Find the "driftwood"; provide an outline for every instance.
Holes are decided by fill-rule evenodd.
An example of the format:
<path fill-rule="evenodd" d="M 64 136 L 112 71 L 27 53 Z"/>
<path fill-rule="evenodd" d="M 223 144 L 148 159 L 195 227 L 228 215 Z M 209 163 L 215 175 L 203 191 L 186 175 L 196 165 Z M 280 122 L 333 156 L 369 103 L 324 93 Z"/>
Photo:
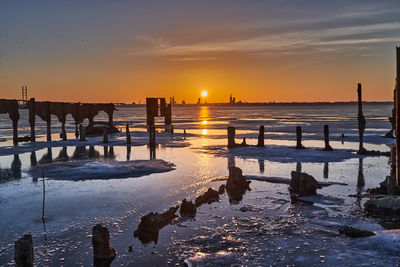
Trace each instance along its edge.
<path fill-rule="evenodd" d="M 251 175 L 247 175 L 244 177 L 248 180 L 253 180 L 266 182 L 284 184 L 290 185 L 291 178 L 277 177 L 259 176 Z M 349 185 L 347 183 L 335 182 L 330 182 L 318 181 L 319 184 L 323 187 L 334 185 L 340 185 L 345 186 Z M 219 181 L 223 181 L 228 179 L 228 176 L 223 176 L 219 177 L 212 178 L 212 182 Z"/>

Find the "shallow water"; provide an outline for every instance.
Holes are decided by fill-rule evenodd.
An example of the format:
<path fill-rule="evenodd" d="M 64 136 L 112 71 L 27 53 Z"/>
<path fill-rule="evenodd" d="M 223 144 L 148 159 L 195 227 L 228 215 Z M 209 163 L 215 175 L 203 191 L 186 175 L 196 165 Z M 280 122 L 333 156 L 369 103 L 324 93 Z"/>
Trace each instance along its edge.
<path fill-rule="evenodd" d="M 0 184 L 0 265 L 12 264 L 14 241 L 27 233 L 32 233 L 35 247 L 35 262 L 38 266 L 57 265 L 92 265 L 91 232 L 95 223 L 101 223 L 110 230 L 110 243 L 119 253 L 111 266 L 152 265 L 180 265 L 184 262 L 203 265 L 307 265 L 333 264 L 339 262 L 347 266 L 396 265 L 400 262 L 398 254 L 400 236 L 397 231 L 386 232 L 376 219 L 364 216 L 361 209 L 349 195 L 378 185 L 390 172 L 387 157 L 359 157 L 353 153 L 358 147 L 356 113 L 356 104 L 341 105 L 296 105 L 257 107 L 177 107 L 173 109 L 175 134 L 158 133 L 157 139 L 160 144 L 155 151 L 155 158 L 175 164 L 174 170 L 137 177 L 118 179 L 91 179 L 73 181 L 66 172 L 63 180 L 45 175 L 45 223 L 42 222 L 43 182 L 40 173 L 32 172 L 32 150 L 38 162 L 37 168 L 53 162 L 88 160 L 110 164 L 115 161 L 149 160 L 153 158 L 146 142 L 144 107 L 120 108 L 115 114 L 114 119 L 122 128 L 126 122 L 130 122 L 134 144 L 129 154 L 122 134 L 110 138 L 110 143 L 106 147 L 94 139 L 82 145 L 75 141 L 52 141 L 50 151 L 44 139 L 44 127 L 38 129 L 39 138 L 35 148 L 27 144 L 20 145 L 21 154 L 17 155 L 9 140 L 0 143 L 0 167 L 11 171 L 14 178 Z M 334 185 L 321 189 L 313 206 L 291 205 L 287 185 L 253 181 L 241 201 L 230 201 L 226 193 L 222 195 L 220 201 L 201 206 L 193 220 L 178 220 L 160 230 L 157 243 L 143 244 L 133 236 L 141 217 L 150 212 L 161 212 L 185 199 L 193 200 L 210 187 L 216 189 L 225 181 L 213 181 L 213 178 L 228 175 L 227 167 L 233 165 L 240 167 L 245 175 L 259 175 L 289 178 L 291 171 L 299 169 L 312 175 L 319 181 L 343 182 L 348 186 Z M 386 118 L 391 113 L 391 104 L 364 104 L 364 111 L 367 119 L 366 148 L 387 151 L 393 140 L 380 138 L 391 127 Z M 238 139 L 246 137 L 249 144 L 256 144 L 258 128 L 262 123 L 266 128 L 266 148 L 256 153 L 245 153 L 241 150 L 225 153 L 227 125 L 236 126 Z M 377 236 L 354 240 L 338 235 L 338 229 L 344 225 L 354 225 L 377 232 Z M 332 138 L 331 146 L 338 151 L 340 157 L 323 156 L 313 157 L 316 149 L 323 147 L 323 124 L 329 124 Z M 296 125 L 302 125 L 306 147 L 314 147 L 301 152 L 312 156 L 306 163 L 293 148 Z M 0 115 L 0 139 L 8 139 L 12 135 L 7 116 Z M 29 127 L 21 123 L 20 135 L 28 134 Z M 359 166 L 363 170 L 364 184 L 359 181 Z M 287 151 L 288 158 L 282 160 L 280 149 Z M 59 130 L 54 121 L 53 134 Z M 132 252 L 127 251 L 129 246 L 133 246 Z M 72 122 L 67 128 L 72 132 Z M 59 140 L 55 133 L 52 140 Z M 182 135 L 185 128 L 188 136 Z M 99 118 L 107 119 L 103 113 Z M 342 132 L 346 136 L 342 141 Z"/>

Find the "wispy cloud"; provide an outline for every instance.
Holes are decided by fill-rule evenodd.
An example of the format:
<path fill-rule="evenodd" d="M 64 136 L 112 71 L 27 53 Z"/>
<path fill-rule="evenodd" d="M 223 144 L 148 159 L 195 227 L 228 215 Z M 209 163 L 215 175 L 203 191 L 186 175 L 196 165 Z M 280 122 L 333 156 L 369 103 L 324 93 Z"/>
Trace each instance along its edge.
<path fill-rule="evenodd" d="M 245 53 L 253 55 L 266 56 L 273 54 L 283 55 L 311 51 L 318 51 L 332 53 L 344 53 L 348 50 L 354 50 L 355 44 L 372 49 L 375 45 L 400 42 L 400 19 L 382 22 L 379 18 L 388 14 L 393 15 L 394 9 L 370 7 L 362 11 L 353 11 L 313 18 L 300 18 L 277 23 L 276 19 L 269 21 L 240 24 L 236 29 L 234 24 L 225 31 L 232 31 L 231 36 L 223 38 L 214 33 L 204 34 L 204 38 L 191 42 L 187 40 L 183 41 L 178 38 L 168 38 L 167 33 L 163 36 L 137 35 L 135 39 L 137 42 L 134 51 L 128 51 L 125 56 L 163 56 L 172 61 L 198 61 L 215 60 L 225 53 Z M 351 18 L 352 22 L 343 27 L 342 20 Z M 372 18 L 366 21 L 368 17 Z"/>

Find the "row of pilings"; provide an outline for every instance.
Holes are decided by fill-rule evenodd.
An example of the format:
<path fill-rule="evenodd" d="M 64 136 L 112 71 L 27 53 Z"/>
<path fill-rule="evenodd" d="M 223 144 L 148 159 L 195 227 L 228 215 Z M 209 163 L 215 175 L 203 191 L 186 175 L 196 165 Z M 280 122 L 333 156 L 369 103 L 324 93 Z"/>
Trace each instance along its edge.
<path fill-rule="evenodd" d="M 236 143 L 235 138 L 236 133 L 235 132 L 235 127 L 231 126 L 228 126 L 227 128 L 228 144 L 228 148 L 240 147 L 249 146 L 246 142 L 246 140 L 244 137 L 242 143 Z M 305 147 L 302 143 L 302 130 L 300 126 L 296 126 L 296 149 L 304 149 Z M 324 125 L 324 141 L 325 145 L 324 150 L 327 151 L 331 151 L 333 150 L 329 143 L 329 125 Z M 259 129 L 258 142 L 256 146 L 259 147 L 265 147 L 264 142 L 264 127 L 262 124 Z"/>
<path fill-rule="evenodd" d="M 111 132 L 114 128 L 113 123 L 113 113 L 116 107 L 111 103 L 100 104 L 88 103 L 71 103 L 61 102 L 37 101 L 33 98 L 31 98 L 26 105 L 29 111 L 29 115 L 30 135 L 28 139 L 33 143 L 36 139 L 35 128 L 36 116 L 46 122 L 47 130 L 47 141 L 51 141 L 51 116 L 55 115 L 61 124 L 61 133 L 60 135 L 62 140 L 67 140 L 67 136 L 65 128 L 67 114 L 71 114 L 75 122 L 75 135 L 77 139 L 80 134 L 78 129 L 85 119 L 88 119 L 88 124 L 86 132 L 92 129 L 95 123 L 94 118 L 101 110 L 108 114 L 108 122 L 107 127 Z M 9 114 L 9 116 L 12 121 L 13 127 L 13 143 L 18 145 L 18 142 L 27 139 L 18 136 L 18 122 L 20 118 L 18 102 L 17 100 L 0 99 L 0 114 Z"/>

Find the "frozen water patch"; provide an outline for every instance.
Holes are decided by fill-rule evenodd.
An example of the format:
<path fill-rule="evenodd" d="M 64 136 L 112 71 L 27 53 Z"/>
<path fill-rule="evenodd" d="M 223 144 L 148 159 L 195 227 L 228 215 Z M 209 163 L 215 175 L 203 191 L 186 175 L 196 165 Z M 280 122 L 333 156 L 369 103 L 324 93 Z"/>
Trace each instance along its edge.
<path fill-rule="evenodd" d="M 34 177 L 41 177 L 43 169 L 45 169 L 45 177 L 58 180 L 71 180 L 73 181 L 95 179 L 104 179 L 125 178 L 138 177 L 155 173 L 167 172 L 173 170 L 175 165 L 160 159 L 156 159 L 152 160 L 137 160 L 124 162 L 110 161 L 89 161 L 85 160 L 81 161 L 63 162 L 59 162 L 40 165 L 40 167 L 35 167 L 30 170 L 31 175 Z"/>
<path fill-rule="evenodd" d="M 325 151 L 314 148 L 300 149 L 296 149 L 291 147 L 274 145 L 269 145 L 264 148 L 256 147 L 252 146 L 227 149 L 226 146 L 220 145 L 218 146 L 203 146 L 197 150 L 204 153 L 227 157 L 234 156 L 246 159 L 253 159 L 266 160 L 283 163 L 306 162 L 317 162 L 321 163 L 328 162 L 339 162 L 353 158 L 360 158 L 361 156 L 356 154 L 354 150 L 343 150 Z"/>

